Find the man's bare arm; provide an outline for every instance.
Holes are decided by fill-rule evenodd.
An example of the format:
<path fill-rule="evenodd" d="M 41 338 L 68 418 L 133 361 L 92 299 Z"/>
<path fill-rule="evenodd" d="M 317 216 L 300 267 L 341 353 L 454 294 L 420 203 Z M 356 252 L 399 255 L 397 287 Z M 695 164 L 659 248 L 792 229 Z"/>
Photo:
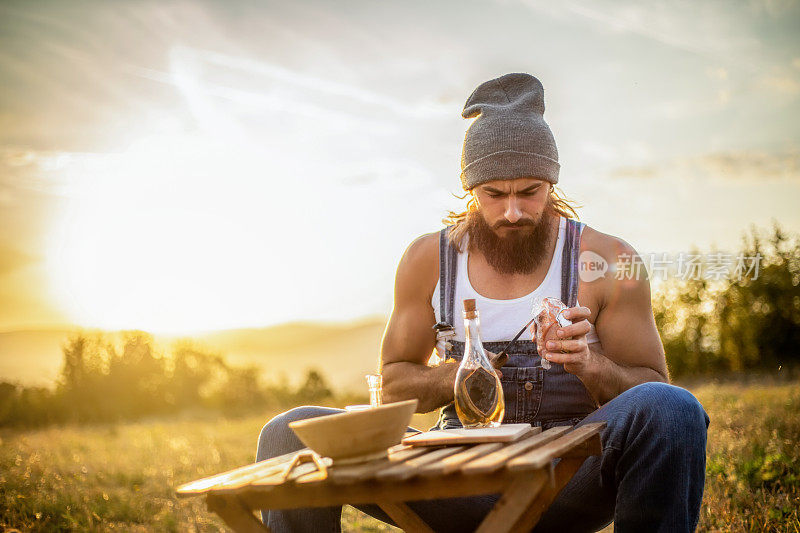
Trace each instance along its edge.
<path fill-rule="evenodd" d="M 438 234 L 430 234 L 419 238 L 408 247 L 397 269 L 395 283 L 394 306 L 383 337 L 381 349 L 381 371 L 383 375 L 384 401 L 391 402 L 415 398 L 419 400 L 418 412 L 428 412 L 453 401 L 453 387 L 458 364 L 442 364 L 433 368 L 426 365 L 435 347 L 435 333 L 432 328 L 435 323 L 435 316 L 430 301 L 438 276 Z"/>
<path fill-rule="evenodd" d="M 595 327 L 601 343 L 586 345 L 585 335 L 589 330 L 587 319 L 590 315 L 589 308 L 573 308 L 569 317 L 574 324 L 563 329 L 565 341 L 556 341 L 552 347 L 545 347 L 548 360 L 565 365 L 565 369 L 580 378 L 598 404 L 603 404 L 635 385 L 654 381 L 669 382 L 663 347 L 655 324 L 651 305 L 649 280 L 643 268 L 637 279 L 634 271 L 633 279 L 617 279 L 612 275 L 597 283 L 604 283 L 604 304 L 597 316 Z M 616 252 L 636 257 L 636 253 L 629 245 L 622 243 L 616 248 Z M 568 353 L 559 353 L 563 347 Z M 617 254 L 613 254 L 615 263 Z"/>

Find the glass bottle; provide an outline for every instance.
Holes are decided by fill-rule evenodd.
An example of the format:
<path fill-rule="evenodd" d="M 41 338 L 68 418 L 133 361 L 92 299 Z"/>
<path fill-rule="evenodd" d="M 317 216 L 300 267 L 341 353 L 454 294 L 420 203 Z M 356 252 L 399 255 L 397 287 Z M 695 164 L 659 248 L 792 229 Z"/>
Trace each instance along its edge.
<path fill-rule="evenodd" d="M 480 320 L 474 299 L 465 299 L 463 312 L 466 338 L 465 351 L 457 372 L 454 388 L 454 404 L 459 419 L 465 428 L 497 427 L 501 424 L 504 414 L 504 397 L 501 383 L 483 347 L 480 332 Z"/>

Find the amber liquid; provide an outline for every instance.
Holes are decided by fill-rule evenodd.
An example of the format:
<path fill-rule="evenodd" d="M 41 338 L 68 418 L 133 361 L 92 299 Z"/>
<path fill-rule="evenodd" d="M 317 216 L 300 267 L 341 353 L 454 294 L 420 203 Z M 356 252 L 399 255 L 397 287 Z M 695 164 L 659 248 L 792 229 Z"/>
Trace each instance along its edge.
<path fill-rule="evenodd" d="M 494 427 L 501 425 L 504 414 L 504 400 L 501 385 L 495 373 L 489 373 L 486 369 L 479 367 L 463 373 L 459 371 L 456 380 L 454 403 L 457 415 L 463 426 L 467 428 Z"/>

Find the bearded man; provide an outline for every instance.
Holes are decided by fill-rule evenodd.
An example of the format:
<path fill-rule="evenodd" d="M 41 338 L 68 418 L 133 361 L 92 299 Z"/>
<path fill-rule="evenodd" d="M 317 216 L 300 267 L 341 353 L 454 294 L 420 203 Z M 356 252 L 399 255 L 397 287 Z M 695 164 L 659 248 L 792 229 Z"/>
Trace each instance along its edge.
<path fill-rule="evenodd" d="M 635 263 L 636 251 L 623 240 L 597 231 L 577 221 L 574 210 L 556 188 L 560 168 L 555 140 L 544 118 L 544 90 L 538 78 L 515 72 L 479 85 L 468 99 L 461 116 L 473 120 L 463 142 L 461 182 L 469 197 L 465 213 L 451 213 L 444 230 L 419 237 L 408 247 L 396 271 L 394 306 L 382 341 L 381 359 L 385 402 L 417 398 L 420 413 L 441 408 L 437 428 L 460 427 L 453 403 L 455 374 L 464 349 L 465 333 L 457 302 L 472 297 L 480 310 L 484 347 L 498 353 L 529 319 L 534 302 L 545 297 L 560 298 L 568 307 L 564 314 L 573 323 L 557 330 L 558 338 L 538 347 L 529 330 L 513 347 L 499 372 L 506 401 L 504 422 L 548 427 L 605 421 L 602 455 L 588 458 L 545 513 L 534 531 L 597 531 L 613 520 L 617 531 L 692 531 L 696 527 L 704 485 L 707 414 L 691 393 L 669 383 L 663 347 L 654 322 L 647 275 L 580 275 L 581 253 L 614 266 L 623 256 Z M 474 531 L 498 498 L 487 496 L 412 502 L 408 505 L 436 531 Z M 263 427 L 259 443 L 258 460 L 303 447 L 285 426 L 291 421 L 333 412 L 322 408 L 299 408 L 280 415 Z M 313 531 L 339 529 L 340 508 L 263 513 L 274 531 Z M 377 506 L 358 506 L 370 514 L 390 523 Z M 435 349 L 440 365 L 428 364 Z M 551 363 L 549 370 L 542 367 L 542 357 Z"/>

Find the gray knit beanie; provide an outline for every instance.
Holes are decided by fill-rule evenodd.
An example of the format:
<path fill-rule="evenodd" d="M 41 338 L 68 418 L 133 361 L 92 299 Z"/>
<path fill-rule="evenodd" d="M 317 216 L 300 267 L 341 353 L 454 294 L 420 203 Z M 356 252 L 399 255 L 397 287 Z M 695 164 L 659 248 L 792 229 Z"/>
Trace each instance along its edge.
<path fill-rule="evenodd" d="M 552 133 L 544 118 L 544 90 L 540 81 L 531 75 L 522 73 L 511 73 L 483 83 L 469 96 L 461 114 L 465 119 L 477 117 L 468 128 L 463 145 L 461 168 L 461 181 L 466 191 L 482 183 L 493 180 L 532 177 L 545 180 L 554 184 L 558 182 L 559 168 L 557 147 Z"/>

